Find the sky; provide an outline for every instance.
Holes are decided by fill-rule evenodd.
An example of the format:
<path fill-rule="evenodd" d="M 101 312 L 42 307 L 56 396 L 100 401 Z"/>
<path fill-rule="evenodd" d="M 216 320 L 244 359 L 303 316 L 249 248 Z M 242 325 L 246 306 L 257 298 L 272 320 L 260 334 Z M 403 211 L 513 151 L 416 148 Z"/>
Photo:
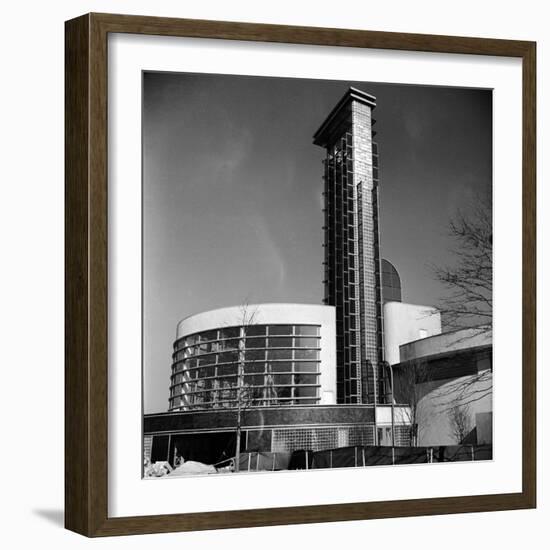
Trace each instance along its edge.
<path fill-rule="evenodd" d="M 488 90 L 401 85 L 360 82 L 177 73 L 143 73 L 143 329 L 144 413 L 167 411 L 172 348 L 178 321 L 195 313 L 226 306 L 266 302 L 322 303 L 323 287 L 322 149 L 312 144 L 312 136 L 350 85 L 378 97 L 374 116 L 379 147 L 380 239 L 382 256 L 393 263 L 401 277 L 404 302 L 436 306 L 446 291 L 434 278 L 429 266 L 451 264 L 454 242 L 448 234 L 449 221 L 459 208 L 466 211 L 479 195 L 487 194 L 492 184 L 492 93 Z"/>

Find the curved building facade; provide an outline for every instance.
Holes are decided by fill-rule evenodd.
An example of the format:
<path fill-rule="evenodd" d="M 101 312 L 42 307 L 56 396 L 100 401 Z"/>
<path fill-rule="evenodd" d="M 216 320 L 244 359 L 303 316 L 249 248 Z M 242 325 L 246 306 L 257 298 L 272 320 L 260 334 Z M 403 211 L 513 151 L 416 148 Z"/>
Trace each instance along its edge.
<path fill-rule="evenodd" d="M 201 313 L 184 319 L 178 324 L 174 343 L 168 412 L 144 415 L 144 454 L 153 461 L 167 460 L 173 465 L 177 456 L 212 464 L 231 458 L 235 454 L 237 418 L 240 410 L 240 451 L 289 452 L 305 449 L 315 451 L 355 445 L 372 445 L 383 440 L 383 436 L 391 427 L 390 405 L 356 404 L 337 403 L 336 308 L 332 306 L 301 304 L 259 304 L 242 307 L 229 307 Z M 406 444 L 409 428 L 402 406 L 394 406 L 397 444 Z"/>
<path fill-rule="evenodd" d="M 225 408 L 245 407 L 334 404 L 336 396 L 336 379 L 334 366 L 336 361 L 335 307 L 298 304 L 261 304 L 244 307 L 229 307 L 201 313 L 182 320 L 178 325 L 174 350 L 170 386 L 169 411 L 203 410 Z"/>
<path fill-rule="evenodd" d="M 399 347 L 401 363 L 394 365 L 397 398 L 406 401 L 410 393 L 411 369 L 417 369 L 414 393 L 416 397 L 416 420 L 418 424 L 418 442 L 419 446 L 470 444 L 492 444 L 493 422 L 492 416 L 493 404 L 492 392 L 493 382 L 492 329 L 490 324 L 460 329 L 408 342 Z M 453 411 L 459 411 L 459 430 L 464 432 L 462 440 L 457 440 L 457 421 Z"/>

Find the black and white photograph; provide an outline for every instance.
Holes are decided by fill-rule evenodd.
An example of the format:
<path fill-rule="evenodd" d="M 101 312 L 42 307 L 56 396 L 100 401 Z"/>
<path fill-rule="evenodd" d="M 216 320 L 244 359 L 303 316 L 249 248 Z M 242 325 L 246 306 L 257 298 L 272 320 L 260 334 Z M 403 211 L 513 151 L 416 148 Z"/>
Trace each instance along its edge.
<path fill-rule="evenodd" d="M 216 74 L 143 72 L 142 119 L 142 279 L 143 477 L 155 479 L 186 476 L 424 464 L 493 460 L 493 370 L 492 337 L 493 255 L 493 90 L 487 89 Z"/>
<path fill-rule="evenodd" d="M 517 550 L 529 540 L 546 540 L 550 505 L 550 477 L 542 474 L 549 445 L 550 407 L 545 406 L 550 358 L 550 296 L 545 284 L 550 268 L 550 192 L 544 183 L 550 175 L 550 37 L 546 4 L 532 0 L 514 4 L 492 0 L 443 5 L 435 0 L 377 2 L 206 0 L 199 2 L 96 0 L 48 3 L 26 0 L 6 3 L 4 12 L 2 111 L 3 150 L 2 261 L 3 548 L 74 550 L 148 550 L 155 544 L 165 550 L 290 550 L 302 546 L 326 550 L 359 543 L 387 550 L 423 550 L 442 543 L 446 550 Z"/>

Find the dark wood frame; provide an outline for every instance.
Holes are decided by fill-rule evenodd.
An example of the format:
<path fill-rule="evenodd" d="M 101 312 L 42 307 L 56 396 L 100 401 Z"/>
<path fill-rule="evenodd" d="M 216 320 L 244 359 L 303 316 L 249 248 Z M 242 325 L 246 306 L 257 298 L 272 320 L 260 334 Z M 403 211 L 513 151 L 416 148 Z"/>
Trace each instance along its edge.
<path fill-rule="evenodd" d="M 66 196 L 65 222 L 66 250 L 65 483 L 65 525 L 69 529 L 88 536 L 100 536 L 290 524 L 532 508 L 536 506 L 536 243 L 536 142 L 536 46 L 535 42 L 319 28 L 103 14 L 89 14 L 66 22 L 65 175 Z M 107 200 L 107 33 L 123 33 L 387 49 L 516 57 L 523 60 L 523 128 L 522 181 L 523 209 L 523 271 L 522 459 L 522 492 L 518 493 L 294 507 L 114 518 L 108 517 L 107 466 L 108 417 L 107 404 Z"/>

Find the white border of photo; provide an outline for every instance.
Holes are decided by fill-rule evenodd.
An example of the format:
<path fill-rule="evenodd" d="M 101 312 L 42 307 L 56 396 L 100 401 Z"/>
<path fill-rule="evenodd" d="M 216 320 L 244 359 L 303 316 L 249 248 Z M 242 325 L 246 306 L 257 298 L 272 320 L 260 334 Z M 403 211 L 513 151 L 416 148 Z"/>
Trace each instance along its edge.
<path fill-rule="evenodd" d="M 109 517 L 116 517 L 425 498 L 522 492 L 522 393 L 522 212 L 522 118 L 521 59 L 499 57 L 262 43 L 238 41 L 111 34 L 108 41 L 109 231 L 109 326 L 108 419 Z M 142 71 L 214 73 L 487 88 L 493 89 L 494 311 L 493 353 L 494 375 L 494 457 L 492 461 L 287 472 L 185 477 L 159 482 L 142 479 L 141 237 L 142 233 L 141 204 L 142 174 L 141 155 Z"/>

